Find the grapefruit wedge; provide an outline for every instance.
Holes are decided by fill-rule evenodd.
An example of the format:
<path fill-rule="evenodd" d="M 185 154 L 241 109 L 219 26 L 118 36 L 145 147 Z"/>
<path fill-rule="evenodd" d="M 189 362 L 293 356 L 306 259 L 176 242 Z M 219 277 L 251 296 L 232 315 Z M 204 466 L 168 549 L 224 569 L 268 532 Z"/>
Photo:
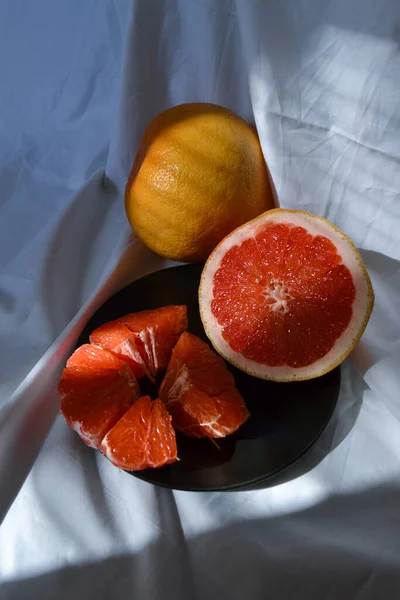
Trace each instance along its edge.
<path fill-rule="evenodd" d="M 249 414 L 245 404 L 235 385 L 233 377 L 227 368 L 223 359 L 214 353 L 208 345 L 193 334 L 184 331 L 175 347 L 159 392 L 160 397 L 164 402 L 172 418 L 173 426 L 188 436 L 218 438 L 224 437 L 236 431 L 247 419 Z"/>
<path fill-rule="evenodd" d="M 276 209 L 267 212 L 235 230 L 222 241 L 211 254 L 203 270 L 199 291 L 200 313 L 206 333 L 217 351 L 238 368 L 260 378 L 279 381 L 305 380 L 320 376 L 334 368 L 346 358 L 357 343 L 367 324 L 373 307 L 374 297 L 371 282 L 359 252 L 348 237 L 327 220 L 303 211 Z"/>
<path fill-rule="evenodd" d="M 182 305 L 168 306 L 152 310 L 148 310 L 136 313 L 129 314 L 116 320 L 118 324 L 126 327 L 132 334 L 130 340 L 134 340 L 135 344 L 142 356 L 145 369 L 153 376 L 157 374 L 159 370 L 166 368 L 171 356 L 172 350 L 179 338 L 182 332 L 186 330 L 188 325 L 187 316 L 187 307 Z M 97 338 L 97 343 L 103 347 L 106 347 L 107 340 L 102 345 Z M 117 354 L 123 358 L 123 356 L 120 352 Z M 111 344 L 108 349 L 112 349 Z M 117 351 L 114 347 L 113 351 Z"/>
<path fill-rule="evenodd" d="M 106 434 L 117 422 L 139 396 L 139 388 L 135 377 L 128 365 L 107 351 L 85 344 L 77 349 L 69 359 L 59 382 L 58 389 L 61 399 L 61 411 L 69 426 L 79 434 L 84 443 L 93 448 L 99 448 L 102 440 Z"/>
<path fill-rule="evenodd" d="M 148 395 L 139 399 L 121 418 L 107 434 L 101 443 L 101 451 L 116 467 L 131 471 L 136 471 L 148 468 L 157 468 L 175 462 L 177 457 L 176 435 L 171 423 L 171 418 L 164 405 L 158 398 L 153 403 Z"/>
<path fill-rule="evenodd" d="M 95 346 L 109 351 L 128 364 L 137 378 L 141 378 L 146 374 L 151 380 L 152 376 L 149 371 L 144 346 L 140 338 L 136 335 L 122 323 L 114 320 L 106 323 L 95 330 L 90 336 L 90 343 Z"/>

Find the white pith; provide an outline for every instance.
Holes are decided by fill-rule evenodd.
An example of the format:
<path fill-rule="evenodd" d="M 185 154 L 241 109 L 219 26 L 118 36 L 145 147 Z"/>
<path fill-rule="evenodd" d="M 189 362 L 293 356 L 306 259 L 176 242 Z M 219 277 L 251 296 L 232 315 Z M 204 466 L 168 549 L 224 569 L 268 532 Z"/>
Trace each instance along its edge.
<path fill-rule="evenodd" d="M 272 279 L 266 289 L 265 294 L 267 303 L 271 305 L 271 309 L 273 312 L 277 312 L 281 311 L 285 313 L 288 311 L 288 302 L 292 297 L 283 283 L 274 279 Z"/>
<path fill-rule="evenodd" d="M 364 329 L 370 312 L 373 299 L 373 292 L 360 255 L 348 237 L 326 220 L 304 212 L 278 209 L 270 211 L 237 229 L 220 243 L 210 256 L 204 268 L 199 289 L 200 312 L 205 330 L 213 345 L 218 352 L 233 364 L 257 377 L 279 381 L 310 379 L 330 370 L 345 358 Z M 222 259 L 231 248 L 239 245 L 250 237 L 254 237 L 269 223 L 287 223 L 305 228 L 313 236 L 321 235 L 327 238 L 335 245 L 344 265 L 348 267 L 351 272 L 356 291 L 352 318 L 348 327 L 326 355 L 309 366 L 298 368 L 287 366 L 268 366 L 249 359 L 232 349 L 223 337 L 221 327 L 211 310 L 214 277 L 220 266 Z M 286 310 L 287 296 L 284 288 L 281 284 L 276 290 L 268 289 L 265 294 L 270 297 L 273 310 Z"/>
<path fill-rule="evenodd" d="M 183 364 L 179 369 L 176 377 L 168 392 L 168 403 L 172 403 L 179 400 L 182 394 L 191 386 L 190 381 L 190 376 L 187 367 Z"/>
<path fill-rule="evenodd" d="M 139 338 L 140 338 L 144 346 L 148 360 L 149 365 L 152 372 L 152 368 L 154 365 L 154 373 L 157 372 L 159 367 L 155 339 L 155 332 L 153 327 L 148 327 L 142 330 L 139 334 Z"/>
<path fill-rule="evenodd" d="M 179 368 L 174 381 L 167 392 L 165 393 L 162 385 L 160 389 L 160 397 L 162 397 L 167 407 L 180 401 L 182 396 L 189 388 L 193 386 L 190 379 L 190 373 L 186 365 L 182 364 Z M 217 424 L 221 416 L 220 412 L 218 416 L 210 421 L 199 422 L 192 426 L 196 429 L 200 427 L 207 428 L 212 433 L 214 437 L 224 437 L 232 432 L 228 427 L 222 426 L 223 432 L 212 427 Z"/>
<path fill-rule="evenodd" d="M 116 462 L 113 455 L 114 449 L 110 447 L 110 445 L 108 441 L 108 433 L 103 439 L 101 445 L 101 450 L 105 457 L 106 456 L 110 461 L 110 462 L 119 467 L 122 466 Z M 121 462 L 125 462 L 126 459 L 123 457 Z"/>
<path fill-rule="evenodd" d="M 110 349 L 110 351 L 114 353 L 118 356 L 119 355 L 127 356 L 135 362 L 142 367 L 146 375 L 149 375 L 147 367 L 140 353 L 134 345 L 130 340 L 131 339 L 127 339 L 121 343 Z M 132 389 L 134 389 L 136 396 L 139 392 L 138 384 L 136 378 L 132 372 L 129 377 L 125 371 L 120 370 L 119 375 L 127 380 Z M 91 345 L 103 351 L 103 347 L 91 341 Z"/>
<path fill-rule="evenodd" d="M 70 427 L 76 432 L 77 432 L 80 437 L 88 447 L 96 448 L 98 447 L 98 443 L 97 436 L 88 434 L 83 428 L 83 426 L 81 422 L 78 421 L 74 421 L 70 423 Z"/>
<path fill-rule="evenodd" d="M 133 361 L 143 366 L 144 364 L 143 358 L 138 350 L 134 345 L 129 338 L 123 342 L 115 348 L 114 347 L 114 352 L 130 357 Z"/>

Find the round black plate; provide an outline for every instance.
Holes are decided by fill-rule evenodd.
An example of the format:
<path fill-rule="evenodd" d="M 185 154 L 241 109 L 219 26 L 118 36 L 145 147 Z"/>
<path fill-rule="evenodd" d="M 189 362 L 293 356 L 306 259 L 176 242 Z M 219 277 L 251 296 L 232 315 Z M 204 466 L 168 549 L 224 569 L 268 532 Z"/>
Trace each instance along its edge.
<path fill-rule="evenodd" d="M 251 415 L 247 422 L 233 435 L 217 441 L 219 449 L 208 439 L 192 439 L 177 433 L 179 462 L 159 469 L 149 469 L 131 474 L 151 483 L 175 489 L 192 491 L 216 491 L 229 490 L 257 483 L 278 473 L 302 456 L 318 438 L 328 423 L 337 401 L 340 384 L 340 369 L 338 368 L 324 376 L 310 381 L 290 383 L 274 383 L 252 377 L 228 364 L 239 390 L 246 402 Z M 171 304 L 184 304 L 188 305 L 189 330 L 208 342 L 199 316 L 198 299 L 198 288 L 202 267 L 195 265 L 185 265 L 155 272 L 130 284 L 107 301 L 90 320 L 81 335 L 79 343 L 86 343 L 91 332 L 100 325 L 130 312 L 156 308 Z M 149 392 L 148 385 L 143 378 L 140 383 L 143 394 Z"/>

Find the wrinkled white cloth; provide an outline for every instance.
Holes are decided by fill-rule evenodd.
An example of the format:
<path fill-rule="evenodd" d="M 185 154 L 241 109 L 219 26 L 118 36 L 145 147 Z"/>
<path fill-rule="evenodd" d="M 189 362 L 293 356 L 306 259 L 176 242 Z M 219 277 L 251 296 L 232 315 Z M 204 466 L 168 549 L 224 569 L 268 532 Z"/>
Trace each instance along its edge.
<path fill-rule="evenodd" d="M 0 515 L 5 518 L 0 530 L 0 598 L 86 598 L 264 599 L 398 599 L 400 582 L 400 149 L 400 5 L 397 0 L 271 0 L 119 0 L 89 1 L 15 0 L 0 5 Z M 107 460 L 84 446 L 59 417 L 55 386 L 61 367 L 88 317 L 112 292 L 132 279 L 167 265 L 130 236 L 123 208 L 123 189 L 140 137 L 148 121 L 164 108 L 187 101 L 209 101 L 225 105 L 256 124 L 282 207 L 302 208 L 326 217 L 347 232 L 361 249 L 375 288 L 376 305 L 364 338 L 344 368 L 341 395 L 332 420 L 314 448 L 270 487 L 244 492 L 196 494 L 158 489 L 115 469 Z"/>

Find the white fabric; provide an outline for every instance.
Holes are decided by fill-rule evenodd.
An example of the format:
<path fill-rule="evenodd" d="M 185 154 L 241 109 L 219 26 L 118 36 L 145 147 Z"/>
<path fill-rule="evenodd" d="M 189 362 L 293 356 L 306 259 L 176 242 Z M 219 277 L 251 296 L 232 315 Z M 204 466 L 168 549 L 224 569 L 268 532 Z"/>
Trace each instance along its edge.
<path fill-rule="evenodd" d="M 112 0 L 94 1 L 16 0 L 0 3 L 0 407 L 0 512 L 5 518 L 0 531 L 0 598 L 177 598 L 268 598 L 341 599 L 397 598 L 400 581 L 400 317 L 400 150 L 400 6 L 397 0 L 292 0 L 264 2 L 260 0 Z M 301 208 L 326 216 L 347 232 L 361 249 L 375 287 L 376 304 L 368 329 L 351 362 L 344 364 L 341 397 L 329 426 L 316 446 L 274 486 L 246 492 L 199 494 L 160 490 L 119 471 L 102 457 L 84 446 L 59 417 L 55 385 L 61 366 L 89 315 L 120 285 L 165 264 L 129 236 L 121 194 L 139 139 L 148 120 L 170 105 L 196 100 L 219 102 L 256 123 L 282 206 Z"/>

